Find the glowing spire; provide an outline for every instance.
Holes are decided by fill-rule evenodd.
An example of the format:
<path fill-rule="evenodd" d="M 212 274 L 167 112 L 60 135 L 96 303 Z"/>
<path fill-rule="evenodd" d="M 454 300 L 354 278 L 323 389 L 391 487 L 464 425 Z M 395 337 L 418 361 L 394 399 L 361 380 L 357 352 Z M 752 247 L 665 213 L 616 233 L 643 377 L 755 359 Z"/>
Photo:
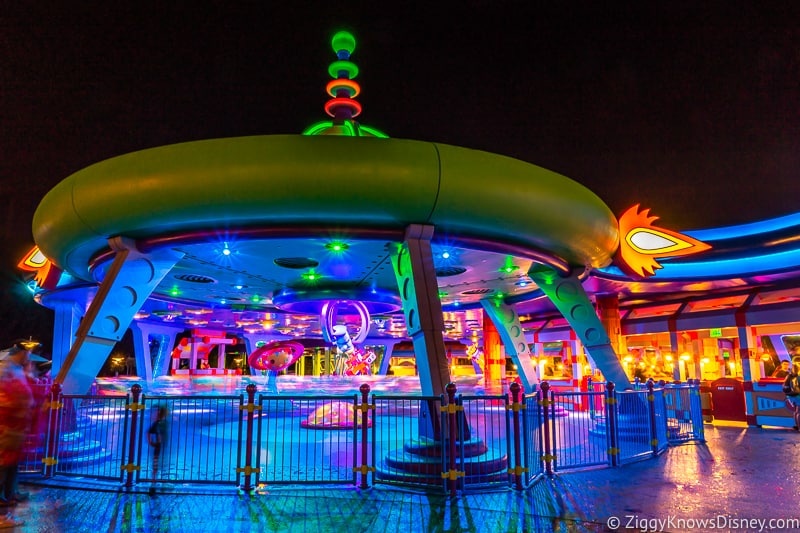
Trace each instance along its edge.
<path fill-rule="evenodd" d="M 387 137 L 383 132 L 361 125 L 353 119 L 362 112 L 361 104 L 354 99 L 359 95 L 361 89 L 358 83 L 354 81 L 358 74 L 358 67 L 349 59 L 356 46 L 355 36 L 346 31 L 339 31 L 333 37 L 331 43 L 333 49 L 338 59 L 330 64 L 328 71 L 332 79 L 326 86 L 327 93 L 332 97 L 324 106 L 326 113 L 334 120 L 321 122 L 311 126 L 304 131 L 303 135 L 327 135 Z"/>

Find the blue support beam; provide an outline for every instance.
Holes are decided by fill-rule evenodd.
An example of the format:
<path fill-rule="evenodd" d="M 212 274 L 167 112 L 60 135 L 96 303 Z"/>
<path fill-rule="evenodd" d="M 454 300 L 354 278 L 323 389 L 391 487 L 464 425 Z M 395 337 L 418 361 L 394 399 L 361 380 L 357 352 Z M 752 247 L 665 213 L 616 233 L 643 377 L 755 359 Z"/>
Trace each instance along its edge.
<path fill-rule="evenodd" d="M 143 254 L 137 250 L 132 242 L 120 237 L 109 239 L 109 245 L 116 254 L 76 333 L 75 339 L 54 381 L 62 383 L 64 394 L 86 394 L 94 380 L 117 342 L 121 340 L 136 314 L 150 295 L 183 254 L 169 249 L 156 250 L 148 254 Z"/>

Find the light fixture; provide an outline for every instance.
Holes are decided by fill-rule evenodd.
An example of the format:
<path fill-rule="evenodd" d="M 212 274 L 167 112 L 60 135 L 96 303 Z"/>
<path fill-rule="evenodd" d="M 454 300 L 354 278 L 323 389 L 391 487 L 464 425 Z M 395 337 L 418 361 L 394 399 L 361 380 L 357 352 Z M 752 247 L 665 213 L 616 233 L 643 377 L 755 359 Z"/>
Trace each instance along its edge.
<path fill-rule="evenodd" d="M 332 241 L 325 245 L 326 249 L 333 252 L 343 252 L 349 249 L 349 244 L 339 241 Z"/>
<path fill-rule="evenodd" d="M 301 277 L 305 280 L 310 282 L 314 282 L 320 279 L 321 275 L 312 270 L 310 271 L 302 274 Z"/>

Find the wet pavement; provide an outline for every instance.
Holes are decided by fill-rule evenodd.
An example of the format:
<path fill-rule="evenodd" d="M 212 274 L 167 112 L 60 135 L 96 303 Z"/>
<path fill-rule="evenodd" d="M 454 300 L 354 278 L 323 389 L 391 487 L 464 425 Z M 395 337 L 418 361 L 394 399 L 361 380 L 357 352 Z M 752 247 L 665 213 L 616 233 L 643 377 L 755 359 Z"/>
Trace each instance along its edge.
<path fill-rule="evenodd" d="M 119 491 L 116 486 L 73 482 L 76 487 L 64 488 L 64 480 L 49 481 L 46 487 L 35 477 L 23 487 L 31 497 L 12 511 L 24 524 L 7 530 L 23 532 L 251 532 L 477 532 L 716 531 L 800 531 L 800 433 L 791 430 L 751 428 L 734 425 L 706 425 L 706 443 L 672 447 L 659 457 L 618 467 L 563 473 L 543 479 L 524 492 L 509 491 L 463 495 L 453 499 L 441 494 L 426 494 L 382 486 L 363 490 L 340 486 L 276 487 L 248 497 L 230 488 L 167 486 L 151 497 L 145 484 L 130 492 Z"/>

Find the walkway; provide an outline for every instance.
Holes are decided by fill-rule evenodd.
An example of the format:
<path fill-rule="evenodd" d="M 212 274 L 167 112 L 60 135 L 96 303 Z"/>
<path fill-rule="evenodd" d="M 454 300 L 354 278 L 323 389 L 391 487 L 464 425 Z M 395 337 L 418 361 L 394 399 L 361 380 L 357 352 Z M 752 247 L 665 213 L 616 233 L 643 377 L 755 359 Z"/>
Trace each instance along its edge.
<path fill-rule="evenodd" d="M 630 531 L 800 531 L 800 525 L 766 521 L 800 518 L 800 434 L 789 430 L 706 425 L 707 444 L 672 447 L 661 457 L 620 467 L 566 473 L 541 481 L 526 493 L 506 492 L 465 496 L 452 500 L 444 496 L 377 488 L 365 490 L 335 487 L 278 487 L 251 498 L 223 489 L 197 491 L 183 486 L 171 487 L 152 497 L 145 490 L 123 493 L 97 485 L 104 492 L 26 485 L 32 497 L 14 511 L 26 523 L 12 531 L 26 532 L 251 532 L 440 532 L 586 532 L 611 531 L 615 516 Z M 733 520 L 755 520 L 749 524 L 733 524 Z M 694 521 L 715 520 L 704 526 Z"/>

